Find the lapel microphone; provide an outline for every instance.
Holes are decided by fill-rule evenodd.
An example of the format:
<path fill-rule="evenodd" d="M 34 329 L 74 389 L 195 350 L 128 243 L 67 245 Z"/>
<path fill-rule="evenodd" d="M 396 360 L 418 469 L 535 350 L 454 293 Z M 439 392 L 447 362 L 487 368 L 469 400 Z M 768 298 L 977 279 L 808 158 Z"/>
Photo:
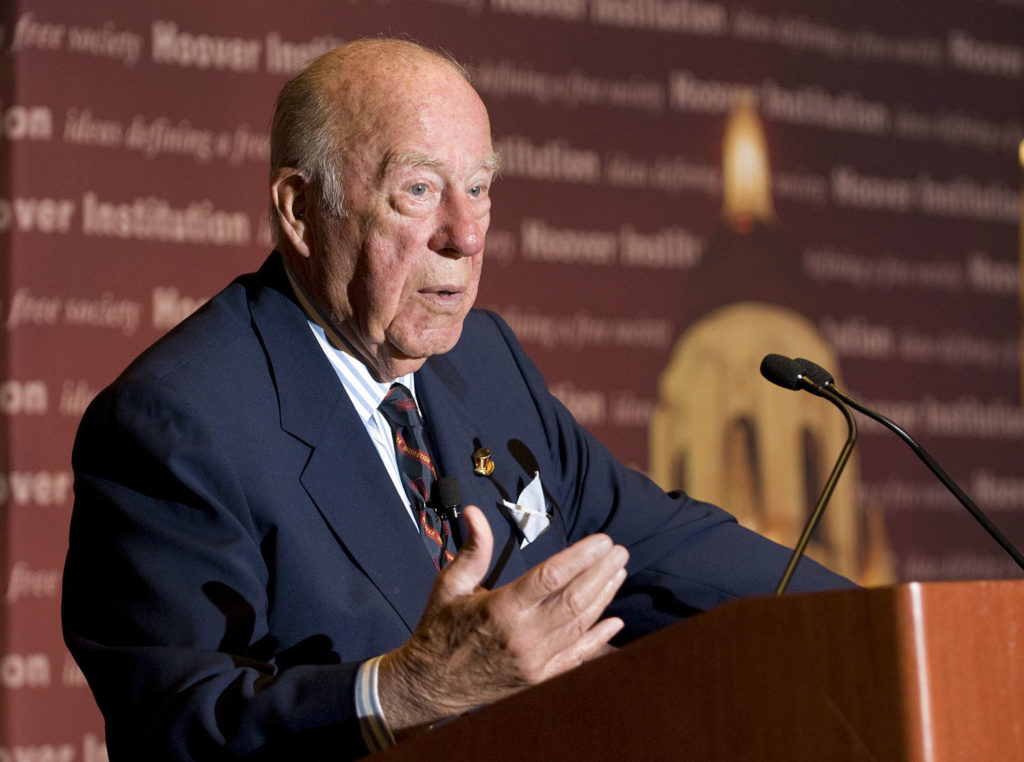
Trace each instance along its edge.
<path fill-rule="evenodd" d="M 459 515 L 462 502 L 462 495 L 461 486 L 456 477 L 450 476 L 443 476 L 436 481 L 433 492 L 431 506 L 440 518 L 454 524 Z"/>

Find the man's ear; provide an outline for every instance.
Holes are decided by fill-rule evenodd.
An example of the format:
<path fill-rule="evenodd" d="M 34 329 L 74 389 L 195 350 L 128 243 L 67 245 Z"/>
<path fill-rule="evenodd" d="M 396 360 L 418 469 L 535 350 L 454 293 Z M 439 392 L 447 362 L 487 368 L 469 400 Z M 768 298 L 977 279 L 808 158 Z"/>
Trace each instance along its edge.
<path fill-rule="evenodd" d="M 314 241 L 313 218 L 314 206 L 313 191 L 306 177 L 300 170 L 289 167 L 282 167 L 276 173 L 270 185 L 272 206 L 283 238 L 288 241 L 296 253 L 305 258 L 311 257 L 314 250 Z"/>

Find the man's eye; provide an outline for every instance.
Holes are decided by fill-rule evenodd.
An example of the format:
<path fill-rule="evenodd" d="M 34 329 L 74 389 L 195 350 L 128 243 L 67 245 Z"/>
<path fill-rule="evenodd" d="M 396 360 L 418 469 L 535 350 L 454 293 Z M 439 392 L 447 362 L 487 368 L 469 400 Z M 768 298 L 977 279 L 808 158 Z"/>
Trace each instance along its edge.
<path fill-rule="evenodd" d="M 484 186 L 474 186 L 468 189 L 468 193 L 471 197 L 476 198 L 484 194 L 485 190 Z"/>
<path fill-rule="evenodd" d="M 427 187 L 425 183 L 416 183 L 410 187 L 410 193 L 415 196 L 421 196 L 425 195 L 427 191 Z"/>

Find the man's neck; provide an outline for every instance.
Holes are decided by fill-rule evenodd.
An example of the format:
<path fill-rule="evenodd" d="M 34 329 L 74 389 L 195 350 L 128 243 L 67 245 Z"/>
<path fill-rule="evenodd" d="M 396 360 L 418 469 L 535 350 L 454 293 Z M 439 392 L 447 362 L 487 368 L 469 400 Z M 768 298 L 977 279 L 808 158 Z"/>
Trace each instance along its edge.
<path fill-rule="evenodd" d="M 336 349 L 357 359 L 367 367 L 371 375 L 379 382 L 387 383 L 418 370 L 425 361 L 421 358 L 406 358 L 397 360 L 390 356 L 383 358 L 371 356 L 357 348 L 356 343 L 347 337 L 343 328 L 335 323 L 303 284 L 282 256 L 286 274 L 295 296 L 307 317 L 321 327 L 329 343 Z"/>

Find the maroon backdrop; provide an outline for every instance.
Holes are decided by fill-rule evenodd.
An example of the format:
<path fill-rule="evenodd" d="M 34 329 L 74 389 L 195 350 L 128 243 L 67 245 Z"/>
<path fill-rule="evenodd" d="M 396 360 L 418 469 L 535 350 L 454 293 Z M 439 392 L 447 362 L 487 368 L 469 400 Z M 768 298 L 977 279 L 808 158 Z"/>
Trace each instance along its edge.
<path fill-rule="evenodd" d="M 1024 545 L 1024 493 L 1019 336 L 1020 144 L 1024 111 L 1024 3 L 1020 0 L 919 0 L 822 4 L 808 0 L 730 4 L 700 0 L 375 0 L 217 3 L 181 0 L 175 4 L 9 0 L 0 12 L 0 318 L 0 427 L 0 569 L 5 597 L 0 642 L 0 759 L 105 760 L 100 717 L 59 636 L 59 588 L 72 497 L 69 455 L 77 421 L 88 400 L 136 354 L 240 272 L 256 269 L 270 248 L 265 214 L 268 117 L 279 85 L 308 57 L 349 39 L 376 34 L 404 35 L 447 49 L 472 67 L 503 156 L 480 304 L 505 314 L 559 396 L 624 462 L 646 469 L 648 422 L 657 402 L 657 383 L 677 338 L 702 311 L 743 298 L 778 299 L 811 318 L 840 359 L 847 388 L 909 428 L 1018 545 Z M 898 580 L 1020 576 L 900 442 L 865 422 L 858 450 L 861 498 L 882 505 Z M 722 230 L 721 144 L 727 116 L 739 88 L 751 89 L 766 130 L 778 235 L 789 242 L 777 292 L 742 261 L 717 261 L 711 243 Z"/>

